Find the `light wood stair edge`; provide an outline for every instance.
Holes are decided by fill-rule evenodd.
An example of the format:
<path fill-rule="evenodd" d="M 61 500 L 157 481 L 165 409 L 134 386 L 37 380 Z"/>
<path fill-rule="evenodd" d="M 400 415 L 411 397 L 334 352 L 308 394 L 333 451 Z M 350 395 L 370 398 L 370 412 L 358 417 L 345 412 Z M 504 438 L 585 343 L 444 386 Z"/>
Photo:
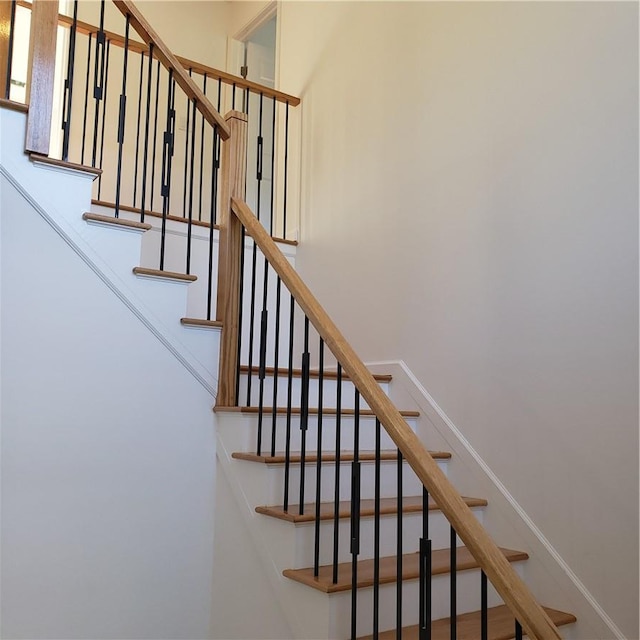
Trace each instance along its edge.
<path fill-rule="evenodd" d="M 193 327 L 215 329 L 222 329 L 222 322 L 215 320 L 210 320 L 195 318 L 190 318 L 184 317 L 180 319 L 180 323 L 184 326 Z"/>
<path fill-rule="evenodd" d="M 152 227 L 150 224 L 119 218 L 97 214 L 89 212 L 85 212 L 81 218 L 89 223 L 95 223 L 103 225 L 109 225 L 142 231 L 149 231 Z"/>
<path fill-rule="evenodd" d="M 313 567 L 300 569 L 287 569 L 283 570 L 283 576 L 317 590 L 330 594 L 352 590 L 352 561 L 338 563 L 338 581 L 334 584 L 332 580 L 332 565 L 326 565 L 320 566 L 318 576 L 314 578 Z M 397 583 L 397 556 L 380 557 L 380 570 L 379 585 Z M 419 579 L 420 557 L 417 552 L 402 554 L 402 580 L 407 581 Z M 432 550 L 432 576 L 446 574 L 451 572 L 450 558 L 450 548 Z M 374 559 L 358 559 L 357 584 L 356 588 L 361 589 L 370 587 L 374 585 L 373 575 Z M 466 547 L 457 547 L 456 572 L 478 569 L 479 565 Z M 530 558 L 526 552 L 503 548 L 499 548 L 509 563 L 524 561 Z"/>
<path fill-rule="evenodd" d="M 98 168 L 61 160 L 32 152 L 28 154 L 31 161 L 37 164 L 43 164 L 59 168 L 78 173 L 83 173 L 93 177 L 94 180 L 102 174 L 102 170 Z"/>
<path fill-rule="evenodd" d="M 28 113 L 29 108 L 27 104 L 22 103 L 3 98 L 0 98 L 0 108 L 4 108 L 15 111 L 24 113 Z"/>
<path fill-rule="evenodd" d="M 225 407 L 215 406 L 213 410 L 217 413 L 242 413 L 252 415 L 259 413 L 259 407 L 250 406 L 232 407 Z M 405 418 L 418 418 L 420 415 L 420 411 L 410 410 L 402 410 L 398 412 Z M 340 412 L 342 417 L 353 417 L 355 414 L 355 410 L 351 408 L 342 408 Z M 333 407 L 323 407 L 323 416 L 335 416 L 338 410 Z M 370 409 L 360 409 L 359 413 L 361 417 L 375 417 L 375 412 Z M 276 415 L 286 415 L 288 411 L 287 407 L 276 407 Z M 273 407 L 262 407 L 263 414 L 267 415 L 273 413 Z M 300 415 L 301 411 L 301 407 L 292 407 L 291 410 L 292 415 Z M 318 415 L 319 409 L 315 407 L 309 407 L 309 415 Z"/>
<path fill-rule="evenodd" d="M 273 235 L 272 239 L 277 243 L 293 246 L 298 246 L 299 242 L 296 240 L 277 237 Z M 106 208 L 115 209 L 115 203 L 103 200 L 92 199 L 92 205 Z M 171 214 L 166 214 L 166 220 L 183 224 L 188 224 L 188 218 Z M 141 215 L 141 209 L 132 206 L 120 204 L 120 210 L 129 213 Z M 145 211 L 144 216 L 160 220 L 164 217 L 162 213 L 155 211 Z M 197 220 L 192 220 L 191 225 L 204 228 L 210 228 L 211 224 L 207 221 Z M 219 231 L 220 227 L 219 224 L 214 223 L 214 229 Z"/>
<path fill-rule="evenodd" d="M 374 378 L 377 382 L 392 382 L 392 374 L 372 374 Z M 337 372 L 334 370 L 325 370 L 322 377 L 326 380 L 337 380 Z M 288 374 L 288 369 L 284 368 L 278 368 L 278 377 L 286 378 Z M 302 369 L 295 367 L 292 371 L 292 377 L 302 377 Z M 315 369 L 311 369 L 309 373 L 311 378 L 319 378 L 319 370 Z M 273 376 L 276 370 L 272 367 L 266 367 L 265 372 L 267 376 Z M 249 369 L 247 365 L 240 365 L 240 373 L 245 375 L 249 373 Z M 252 375 L 258 375 L 258 366 L 252 367 Z M 342 378 L 343 382 L 350 382 L 348 375 L 343 374 Z"/>
<path fill-rule="evenodd" d="M 193 275 L 169 271 L 140 267 L 134 267 L 132 271 L 136 276 L 154 278 L 166 280 L 179 281 L 189 283 L 197 280 L 197 276 Z"/>
<path fill-rule="evenodd" d="M 537 601 L 523 580 L 504 558 L 493 539 L 475 517 L 460 495 L 429 454 L 416 433 L 411 430 L 392 402 L 383 392 L 369 371 L 307 286 L 266 232 L 245 202 L 237 198 L 231 198 L 231 210 L 253 239 L 332 353 L 356 385 L 365 401 L 375 412 L 385 429 L 428 491 L 435 499 L 465 545 L 470 549 L 493 586 L 520 622 L 528 635 L 539 640 L 562 640 L 558 630 Z"/>
<path fill-rule="evenodd" d="M 256 463 L 260 463 L 268 465 L 283 465 L 286 461 L 286 454 L 283 452 L 276 452 L 274 456 L 268 455 L 261 455 L 245 452 L 233 452 L 231 456 L 233 459 Z M 369 450 L 359 450 L 359 460 L 362 462 L 375 462 L 375 451 Z M 381 461 L 397 461 L 397 454 L 396 450 L 381 450 L 380 455 Z M 452 453 L 441 451 L 429 451 L 430 455 L 435 459 L 448 460 L 452 457 Z M 336 462 L 337 456 L 335 452 L 328 451 L 324 451 L 321 456 L 321 461 L 329 463 Z M 340 462 L 351 462 L 354 458 L 354 452 L 342 450 L 340 453 Z M 316 463 L 318 457 L 316 451 L 308 451 L 305 455 L 305 463 Z M 289 459 L 290 463 L 298 465 L 301 461 L 301 456 L 299 452 L 291 452 Z"/>
<path fill-rule="evenodd" d="M 281 505 L 265 506 L 259 506 L 255 508 L 256 513 L 294 524 L 301 524 L 315 521 L 315 503 L 304 503 L 303 508 L 303 514 L 299 514 L 299 509 L 297 504 L 290 505 L 288 511 L 284 511 Z M 402 502 L 402 514 L 422 512 L 422 496 L 405 496 Z M 382 498 L 380 502 L 380 516 L 389 516 L 397 514 L 397 498 Z M 374 501 L 372 498 L 360 500 L 360 513 L 362 518 L 369 518 L 375 515 Z M 334 502 L 321 502 L 320 521 L 334 519 Z M 486 507 L 488 503 L 486 499 L 470 497 L 462 497 L 469 508 Z M 349 519 L 351 514 L 350 501 L 339 501 L 339 519 Z M 439 506 L 430 498 L 429 505 L 429 511 L 440 511 Z"/>
<path fill-rule="evenodd" d="M 501 605 L 488 608 L 488 630 L 489 640 L 513 640 L 515 636 L 515 619 L 506 605 Z M 478 640 L 481 620 L 481 611 L 468 612 L 457 616 L 457 640 Z M 450 618 L 447 617 L 432 621 L 432 640 L 450 640 Z M 542 607 L 557 627 L 575 623 L 577 617 L 568 613 L 547 607 Z M 418 624 L 402 628 L 402 640 L 419 640 L 419 631 Z M 396 640 L 396 629 L 382 631 L 378 636 L 378 640 Z M 373 636 L 361 636 L 357 640 L 373 640 Z"/>

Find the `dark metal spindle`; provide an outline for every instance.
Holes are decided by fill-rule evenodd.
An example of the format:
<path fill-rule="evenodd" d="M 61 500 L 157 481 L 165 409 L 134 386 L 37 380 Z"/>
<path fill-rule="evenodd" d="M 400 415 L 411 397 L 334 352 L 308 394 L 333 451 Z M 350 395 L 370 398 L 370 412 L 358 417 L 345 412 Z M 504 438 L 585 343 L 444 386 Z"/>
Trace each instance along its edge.
<path fill-rule="evenodd" d="M 166 129 L 164 134 L 163 147 L 162 174 L 162 181 L 161 194 L 163 198 L 163 205 L 161 235 L 160 260 L 160 270 L 164 270 L 165 239 L 166 241 L 166 223 L 169 207 L 170 191 L 171 169 L 172 160 L 174 149 L 174 132 L 175 112 L 174 108 L 175 92 L 175 83 L 172 70 L 170 68 L 168 78 L 167 113 Z"/>
<path fill-rule="evenodd" d="M 101 0 L 100 21 L 99 30 L 96 34 L 96 54 L 94 64 L 94 98 L 95 102 L 94 111 L 94 126 L 92 152 L 92 167 L 96 167 L 98 122 L 99 116 L 99 104 L 103 97 L 103 93 L 105 69 L 105 53 L 106 35 L 104 29 L 104 22 L 105 0 Z"/>
<path fill-rule="evenodd" d="M 142 52 L 140 56 L 139 85 L 138 100 L 137 110 L 136 141 L 134 173 L 133 188 L 133 203 L 132 205 L 135 209 L 137 198 L 138 175 L 139 161 L 140 129 L 142 106 L 143 82 L 144 60 L 144 53 Z"/>
<path fill-rule="evenodd" d="M 242 249 L 240 253 L 240 270 L 239 297 L 238 320 L 238 327 L 242 327 L 243 318 L 244 296 L 244 281 L 245 247 L 246 231 L 243 225 L 241 231 L 241 240 L 240 245 Z M 236 366 L 235 393 L 235 404 L 239 406 L 240 378 L 240 366 Z M 242 351 L 242 331 L 239 332 L 237 351 L 237 363 L 240 363 Z M 218 150 L 220 146 L 220 141 L 218 135 Z M 211 225 L 211 234 L 213 231 L 213 225 Z M 219 161 L 216 166 L 219 167 Z"/>
<path fill-rule="evenodd" d="M 293 295 L 291 293 L 290 298 L 289 329 L 288 360 L 287 377 L 287 402 L 286 423 L 285 446 L 285 473 L 284 486 L 283 507 L 284 511 L 288 511 L 289 501 L 289 481 L 290 459 L 291 421 L 292 414 L 293 364 L 295 321 L 295 303 Z"/>
<path fill-rule="evenodd" d="M 89 83 L 91 63 L 92 39 L 92 34 L 89 32 L 88 39 L 87 68 L 85 80 L 85 98 L 84 105 L 83 128 L 82 135 L 81 158 L 81 164 L 84 164 L 85 151 L 86 135 L 89 92 Z"/>
<path fill-rule="evenodd" d="M 192 117 L 191 144 L 190 170 L 189 175 L 189 203 L 188 214 L 187 237 L 186 269 L 186 273 L 190 274 L 191 259 L 192 237 L 193 212 L 194 190 L 195 147 L 195 141 L 196 129 L 195 125 L 196 113 L 196 100 L 192 99 Z M 185 175 L 185 183 L 186 181 L 186 173 Z"/>
<path fill-rule="evenodd" d="M 397 638 L 401 638 L 402 634 L 402 614 L 403 586 L 402 582 L 403 566 L 403 456 L 399 448 L 397 451 L 397 505 L 396 538 L 397 542 L 396 549 L 396 634 Z"/>
<path fill-rule="evenodd" d="M 213 133 L 212 166 L 210 218 L 209 233 L 209 260 L 208 275 L 207 298 L 207 320 L 211 320 L 212 313 L 213 279 L 214 229 L 215 212 L 217 199 L 217 188 L 218 170 L 216 162 L 217 148 L 219 141 L 218 131 L 216 126 Z M 242 290 L 244 278 L 242 277 L 243 271 L 241 265 L 240 274 L 240 284 L 241 290 L 239 300 L 240 305 L 239 314 L 239 327 L 242 327 Z M 242 244 L 241 259 L 244 257 L 244 244 Z M 236 380 L 236 389 L 237 391 L 238 385 Z M 240 370 L 238 365 L 238 375 Z M 239 357 L 237 362 L 240 363 Z"/>
<path fill-rule="evenodd" d="M 481 640 L 488 640 L 488 583 L 486 574 L 481 570 Z"/>
<path fill-rule="evenodd" d="M 305 481 L 306 437 L 308 428 L 309 408 L 309 388 L 310 366 L 309 339 L 309 319 L 305 315 L 304 334 L 304 351 L 302 355 L 301 401 L 300 418 L 301 442 L 301 456 L 300 479 L 299 504 L 299 512 L 302 516 L 304 507 Z"/>
<path fill-rule="evenodd" d="M 317 440 L 316 467 L 316 492 L 315 515 L 314 566 L 314 576 L 317 577 L 319 572 L 320 538 L 320 516 L 321 494 L 322 437 L 323 409 L 323 393 L 324 371 L 324 341 L 320 337 L 319 344 L 318 403 Z"/>
<path fill-rule="evenodd" d="M 248 354 L 247 395 L 246 406 L 251 406 L 251 394 L 253 370 L 253 354 L 254 332 L 255 310 L 256 281 L 257 259 L 257 245 L 253 239 L 252 246 L 251 286 L 249 322 Z"/>
<path fill-rule="evenodd" d="M 515 640 L 522 640 L 523 638 L 523 632 L 522 627 L 518 620 L 516 620 L 515 623 Z"/>
<path fill-rule="evenodd" d="M 451 640 L 456 640 L 457 636 L 457 567 L 456 550 L 457 552 L 456 541 L 457 537 L 456 532 L 452 525 L 450 528 L 450 636 Z"/>
<path fill-rule="evenodd" d="M 379 602 L 380 596 L 379 592 L 380 584 L 380 512 L 381 472 L 381 426 L 380 421 L 376 418 L 375 441 L 375 466 L 374 489 L 374 566 L 373 589 L 373 638 L 377 640 L 379 631 Z"/>
<path fill-rule="evenodd" d="M 289 135 L 288 137 L 289 129 L 289 103 L 287 100 L 285 112 L 285 142 L 284 165 L 284 175 L 283 198 L 283 238 L 287 238 L 287 227 L 286 223 L 287 215 L 287 197 L 288 175 L 288 145 Z"/>
<path fill-rule="evenodd" d="M 333 550 L 333 567 L 332 580 L 335 585 L 338 580 L 338 562 L 339 540 L 339 518 L 340 496 L 340 475 L 341 453 L 341 419 L 342 397 L 342 366 L 338 362 L 337 369 L 336 408 L 335 456 L 336 454 L 334 487 Z"/>
<path fill-rule="evenodd" d="M 202 221 L 203 191 L 204 150 L 205 130 L 205 119 L 203 114 L 201 114 L 200 146 L 200 160 L 199 183 L 199 197 L 198 216 L 198 220 Z M 207 85 L 207 76 L 205 72 L 203 79 L 203 92 L 206 97 Z M 213 225 L 213 217 L 211 220 L 211 225 Z"/>
<path fill-rule="evenodd" d="M 270 204 L 270 219 L 269 232 L 272 237 L 274 234 L 274 208 L 275 186 L 275 135 L 276 113 L 276 100 L 274 96 L 273 101 L 272 109 L 271 150 L 271 175 Z"/>
<path fill-rule="evenodd" d="M 280 276 L 277 276 L 276 293 L 275 319 L 274 338 L 274 362 L 272 408 L 272 423 L 271 446 L 271 455 L 275 456 L 276 440 L 276 420 L 278 392 L 279 364 L 280 332 L 281 287 L 281 281 Z"/>
<path fill-rule="evenodd" d="M 127 75 L 130 16 L 127 14 L 126 19 L 123 70 L 122 92 L 120 98 L 118 128 L 118 155 L 116 185 L 115 206 L 115 216 L 118 217 L 119 212 L 121 189 L 122 157 L 125 132 L 126 104 L 126 87 Z"/>
<path fill-rule="evenodd" d="M 150 115 L 151 95 L 153 64 L 153 43 L 149 44 L 149 60 L 147 78 L 147 89 L 146 102 L 145 125 L 144 147 L 143 158 L 143 169 L 141 193 L 141 209 L 140 222 L 144 222 L 147 186 L 148 164 L 148 153 L 150 126 Z"/>
<path fill-rule="evenodd" d="M 261 220 L 261 188 L 263 176 L 262 167 L 263 169 L 263 101 L 264 97 L 262 93 L 260 93 L 259 106 L 259 130 L 257 140 L 256 165 L 257 194 L 256 199 L 256 216 L 258 220 Z"/>
<path fill-rule="evenodd" d="M 182 217 L 185 218 L 187 210 L 187 189 L 188 167 L 189 145 L 189 134 L 191 122 L 191 114 L 190 110 L 191 102 L 188 96 L 186 98 L 186 121 L 185 140 L 184 163 L 184 169 L 183 174 L 184 178 L 183 183 L 183 196 Z M 192 77 L 192 70 L 190 67 L 189 72 L 189 76 Z"/>
<path fill-rule="evenodd" d="M 419 598 L 420 606 L 419 617 L 420 640 L 430 640 L 431 636 L 431 586 L 432 573 L 431 569 L 432 555 L 432 542 L 429 538 L 429 494 L 427 489 L 423 486 L 422 499 L 422 535 L 420 541 L 420 578 L 419 588 L 420 594 Z"/>
<path fill-rule="evenodd" d="M 351 493 L 351 539 L 350 550 L 352 557 L 351 614 L 351 640 L 355 640 L 357 636 L 357 590 L 358 568 L 358 557 L 360 549 L 360 517 L 361 473 L 359 457 L 360 407 L 360 395 L 357 389 L 355 391 L 354 414 L 354 459 L 352 464 Z"/>
<path fill-rule="evenodd" d="M 62 155 L 62 160 L 68 161 L 72 108 L 73 86 L 75 60 L 77 25 L 78 0 L 74 0 L 73 20 L 70 32 L 67 67 L 67 72 L 64 87 L 63 119 L 62 126 L 63 132 Z M 8 81 L 10 77 L 11 61 L 11 49 L 13 34 L 13 19 L 15 12 L 15 0 L 12 4 L 12 20 L 9 46 Z"/>
<path fill-rule="evenodd" d="M 263 416 L 264 400 L 264 385 L 266 374 L 266 357 L 267 339 L 268 317 L 268 312 L 265 301 L 261 314 L 261 324 L 259 350 L 259 365 L 258 369 L 259 381 L 258 423 L 257 436 L 257 455 L 261 455 L 262 443 Z M 265 272 L 268 268 L 268 265 L 265 265 Z"/>
<path fill-rule="evenodd" d="M 154 126 L 153 141 L 152 167 L 151 186 L 151 193 L 149 210 L 153 212 L 153 205 L 155 188 L 156 155 L 158 139 L 157 135 L 158 123 L 158 109 L 160 98 L 160 68 L 162 67 L 159 59 L 156 66 L 156 78 L 155 101 Z"/>
<path fill-rule="evenodd" d="M 108 77 L 111 46 L 111 41 L 107 39 L 106 48 L 105 75 L 104 86 L 104 93 L 102 101 L 101 133 L 100 136 L 100 147 L 99 168 L 103 169 L 104 155 L 104 140 L 106 124 L 106 114 L 108 99 Z M 97 179 L 98 184 L 97 195 L 99 201 L 101 197 L 102 174 Z M 115 217 L 118 217 L 118 212 L 116 209 Z"/>

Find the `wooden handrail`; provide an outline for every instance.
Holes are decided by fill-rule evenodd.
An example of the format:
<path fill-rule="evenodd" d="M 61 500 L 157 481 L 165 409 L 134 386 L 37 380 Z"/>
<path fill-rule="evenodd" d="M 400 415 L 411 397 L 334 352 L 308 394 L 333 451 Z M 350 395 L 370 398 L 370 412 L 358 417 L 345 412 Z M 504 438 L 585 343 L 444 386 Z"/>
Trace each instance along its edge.
<path fill-rule="evenodd" d="M 466 504 L 389 398 L 381 389 L 372 375 L 305 284 L 289 263 L 245 202 L 237 198 L 232 198 L 230 208 L 260 249 L 349 377 L 428 491 L 457 532 L 493 585 L 530 637 L 539 640 L 557 640 L 561 637 L 556 627 Z"/>
<path fill-rule="evenodd" d="M 273 98 L 277 101 L 295 106 L 300 104 L 300 98 L 262 85 L 193 60 L 177 55 L 175 57 L 186 70 L 190 69 L 195 73 L 205 75 L 209 78 L 219 80 L 228 85 L 235 85 L 239 90 L 248 89 L 255 93 L 261 93 L 268 98 Z M 78 32 L 85 35 L 94 34 L 99 31 L 99 27 L 83 21 L 77 21 L 76 26 Z M 129 39 L 128 50 L 138 53 L 148 53 L 148 45 L 143 42 Z M 124 47 L 125 39 L 123 35 L 105 30 L 106 37 L 115 46 Z M 69 16 L 58 14 L 58 24 L 69 29 L 73 25 L 73 19 Z M 17 0 L 17 5 L 26 8 L 31 8 L 32 4 L 29 0 Z M 4 0 L 0 0 L 1 5 Z"/>
<path fill-rule="evenodd" d="M 131 25 L 147 45 L 153 44 L 155 56 L 160 60 L 167 69 L 171 70 L 177 83 L 188 97 L 196 101 L 196 106 L 203 116 L 212 126 L 217 127 L 221 140 L 227 140 L 229 136 L 229 128 L 221 115 L 188 74 L 182 65 L 158 35 L 131 0 L 112 0 L 115 5 L 125 17 L 129 17 Z"/>

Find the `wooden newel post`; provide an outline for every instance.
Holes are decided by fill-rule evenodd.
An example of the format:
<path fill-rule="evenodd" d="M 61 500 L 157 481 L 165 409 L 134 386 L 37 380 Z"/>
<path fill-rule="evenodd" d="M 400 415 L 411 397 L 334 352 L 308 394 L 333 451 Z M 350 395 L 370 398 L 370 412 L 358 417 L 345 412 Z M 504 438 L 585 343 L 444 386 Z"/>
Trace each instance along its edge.
<path fill-rule="evenodd" d="M 33 0 L 32 7 L 27 88 L 27 101 L 29 108 L 25 151 L 48 155 L 49 151 L 54 88 L 55 59 L 59 0 Z"/>
<path fill-rule="evenodd" d="M 242 225 L 231 210 L 231 198 L 244 199 L 246 172 L 247 117 L 243 112 L 231 111 L 226 115 L 225 120 L 230 130 L 230 138 L 222 144 L 220 218 L 218 278 L 216 318 L 223 323 L 220 351 L 219 383 L 216 406 L 234 406 L 236 401 L 235 392 L 238 363 L 240 284 L 241 275 L 240 269 L 242 246 Z"/>

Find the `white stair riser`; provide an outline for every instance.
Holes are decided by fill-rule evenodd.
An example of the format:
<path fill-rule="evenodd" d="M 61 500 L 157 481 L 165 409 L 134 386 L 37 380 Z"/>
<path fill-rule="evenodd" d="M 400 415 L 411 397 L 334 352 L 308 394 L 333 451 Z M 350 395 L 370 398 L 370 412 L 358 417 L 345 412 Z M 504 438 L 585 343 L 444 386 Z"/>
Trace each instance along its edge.
<path fill-rule="evenodd" d="M 248 375 L 241 376 L 239 397 L 242 405 L 257 406 L 260 392 L 260 380 L 257 374 L 251 376 L 251 396 L 248 402 Z M 323 407 L 337 407 L 337 381 L 333 379 L 324 379 L 323 384 Z M 342 408 L 355 408 L 355 387 L 351 381 L 342 381 L 342 387 L 341 404 Z M 277 386 L 276 406 L 286 406 L 288 399 L 288 380 L 286 373 L 278 375 Z M 274 376 L 267 375 L 263 384 L 263 406 L 273 406 Z M 319 379 L 311 378 L 309 384 L 309 407 L 319 407 Z M 292 377 L 292 406 L 299 407 L 301 402 L 301 377 Z M 380 384 L 381 389 L 388 395 L 389 386 L 386 382 Z M 360 409 L 368 409 L 368 405 L 361 397 L 360 402 Z"/>
<path fill-rule="evenodd" d="M 457 573 L 457 613 L 462 614 L 480 609 L 480 570 L 468 570 Z M 331 616 L 332 638 L 350 638 L 351 602 L 351 592 L 347 591 L 329 595 Z M 432 577 L 432 620 L 450 616 L 450 578 L 449 573 Z M 396 628 L 396 583 L 380 586 L 378 615 L 380 631 Z M 419 580 L 404 581 L 402 597 L 402 626 L 419 624 Z M 357 608 L 357 636 L 365 635 L 373 633 L 373 588 L 358 589 Z M 488 595 L 488 607 L 502 605 L 502 600 L 489 584 Z M 522 575 L 522 563 L 513 563 L 517 572 Z"/>
<path fill-rule="evenodd" d="M 313 566 L 315 536 L 315 527 L 314 523 L 296 525 L 296 538 L 295 563 L 291 565 L 292 569 Z M 410 553 L 418 550 L 420 538 L 422 534 L 422 513 L 404 513 L 402 520 L 402 545 L 403 553 Z M 379 553 L 381 557 L 397 555 L 397 517 L 394 515 L 380 517 L 380 548 Z M 432 541 L 432 549 L 447 548 L 450 542 L 450 526 L 444 515 L 439 511 L 429 511 L 429 537 Z M 333 563 L 333 543 L 334 521 L 322 521 L 320 528 L 320 565 L 328 565 Z M 362 518 L 360 528 L 360 559 L 374 558 L 374 518 Z M 350 519 L 340 519 L 338 529 L 338 563 L 351 561 L 350 546 Z M 483 508 L 473 508 L 473 512 L 482 524 L 483 518 Z M 462 546 L 462 542 L 458 539 L 458 546 Z"/>
<path fill-rule="evenodd" d="M 375 446 L 375 419 L 371 416 L 360 416 L 359 445 L 360 449 L 373 450 Z M 336 450 L 336 416 L 328 416 L 324 415 L 322 421 L 322 451 Z M 341 417 L 340 440 L 340 450 L 352 450 L 354 446 L 354 416 L 343 416 Z M 291 451 L 300 451 L 302 438 L 299 415 L 291 415 L 290 442 Z M 308 428 L 306 434 L 306 451 L 315 451 L 317 447 L 317 435 L 318 415 L 310 415 L 308 421 Z M 285 415 L 278 415 L 276 423 L 275 451 L 284 451 L 286 443 L 286 424 L 287 420 Z M 264 414 L 262 424 L 262 454 L 268 454 L 271 446 L 272 422 L 272 414 Z M 258 419 L 255 415 L 255 424 L 247 432 L 246 448 L 238 449 L 248 451 L 256 451 L 258 428 Z M 385 430 L 381 427 L 381 449 L 394 449 L 395 445 Z M 416 427 L 416 418 L 408 418 L 407 422 L 413 431 Z"/>
<path fill-rule="evenodd" d="M 267 465 L 265 481 L 268 485 L 271 498 L 269 504 L 276 504 L 282 500 L 285 475 L 285 465 Z M 397 463 L 393 461 L 382 461 L 380 465 L 380 475 L 381 497 L 397 497 Z M 335 463 L 327 463 L 323 462 L 321 466 L 321 502 L 333 501 L 335 494 Z M 375 463 L 371 462 L 362 462 L 360 467 L 361 471 L 361 498 L 374 498 Z M 304 476 L 305 502 L 315 502 L 316 491 L 317 467 L 315 462 L 305 464 Z M 403 465 L 403 495 L 420 495 L 422 491 L 422 484 L 406 461 Z M 340 500 L 349 500 L 351 495 L 351 462 L 339 464 Z M 300 464 L 290 465 L 289 474 L 290 495 L 297 505 L 300 490 L 301 468 Z M 446 472 L 446 460 L 438 460 L 441 469 Z"/>

